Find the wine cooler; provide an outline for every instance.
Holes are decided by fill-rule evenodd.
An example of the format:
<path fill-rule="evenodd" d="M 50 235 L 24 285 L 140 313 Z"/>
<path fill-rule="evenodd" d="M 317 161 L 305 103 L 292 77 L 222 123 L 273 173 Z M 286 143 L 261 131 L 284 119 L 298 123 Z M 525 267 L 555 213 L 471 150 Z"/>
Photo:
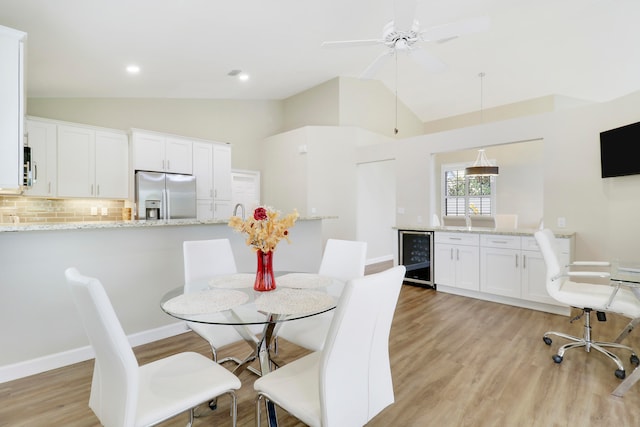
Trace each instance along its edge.
<path fill-rule="evenodd" d="M 411 285 L 435 288 L 433 270 L 433 231 L 399 230 L 398 240 L 399 244 L 399 264 L 406 266 L 406 272 L 404 282 Z"/>

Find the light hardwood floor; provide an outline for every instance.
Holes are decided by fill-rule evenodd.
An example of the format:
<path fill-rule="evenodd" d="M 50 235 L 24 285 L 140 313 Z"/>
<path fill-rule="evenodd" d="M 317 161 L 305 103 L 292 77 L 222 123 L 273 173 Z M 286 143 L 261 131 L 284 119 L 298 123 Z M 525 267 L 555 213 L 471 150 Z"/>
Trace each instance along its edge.
<path fill-rule="evenodd" d="M 576 426 L 640 426 L 640 384 L 630 390 L 624 398 L 613 397 L 610 393 L 621 382 L 614 375 L 615 365 L 600 354 L 576 350 L 569 351 L 559 366 L 550 359 L 561 339 L 556 340 L 550 348 L 540 339 L 546 330 L 556 330 L 576 334 L 582 333 L 582 321 L 571 323 L 566 317 L 461 297 L 410 286 L 403 286 L 391 333 L 390 350 L 396 402 L 371 421 L 368 426 Z M 98 426 L 99 422 L 87 406 L 93 362 L 89 361 L 0 385 L 0 426 Z M 207 344 L 192 333 L 185 334 L 135 348 L 136 357 L 143 363 L 178 351 L 193 350 L 209 355 Z M 254 426 L 254 408 L 253 375 L 246 371 L 240 376 L 243 384 L 239 394 L 239 426 Z M 626 323 L 626 319 L 610 315 L 606 323 L 593 321 L 593 332 L 597 339 L 612 340 Z M 229 426 L 228 398 L 220 398 L 218 410 L 196 420 L 195 426 Z M 301 356 L 305 351 L 281 339 L 280 356 L 289 361 Z M 221 356 L 230 353 L 242 355 L 248 351 L 245 343 L 238 343 L 224 349 Z M 294 418 L 281 411 L 279 417 L 282 427 L 303 426 Z M 187 419 L 186 413 L 160 425 L 165 426 L 185 426 Z M 640 330 L 633 333 L 626 343 L 640 350 Z M 630 373 L 629 355 L 619 353 Z"/>

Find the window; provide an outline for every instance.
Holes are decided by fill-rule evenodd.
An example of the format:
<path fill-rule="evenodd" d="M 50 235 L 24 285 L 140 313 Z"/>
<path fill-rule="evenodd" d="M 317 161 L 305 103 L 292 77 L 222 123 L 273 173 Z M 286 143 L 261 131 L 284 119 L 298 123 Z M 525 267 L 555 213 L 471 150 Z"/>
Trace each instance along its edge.
<path fill-rule="evenodd" d="M 460 164 L 442 165 L 443 176 L 442 207 L 443 215 L 459 216 L 480 215 L 494 215 L 495 211 L 495 177 L 483 176 L 474 176 L 470 177 L 465 175 L 465 169 L 466 165 Z"/>

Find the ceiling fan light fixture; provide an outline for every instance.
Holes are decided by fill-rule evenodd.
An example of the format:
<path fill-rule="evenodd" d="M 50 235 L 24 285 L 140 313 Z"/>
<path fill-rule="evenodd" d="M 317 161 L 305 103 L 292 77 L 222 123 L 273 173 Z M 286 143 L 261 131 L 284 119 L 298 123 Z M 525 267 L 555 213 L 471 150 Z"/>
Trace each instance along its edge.
<path fill-rule="evenodd" d="M 483 149 L 478 150 L 478 156 L 476 160 L 472 166 L 465 168 L 465 176 L 496 176 L 499 174 L 499 170 L 498 166 L 492 166 L 486 157 L 484 148 Z"/>

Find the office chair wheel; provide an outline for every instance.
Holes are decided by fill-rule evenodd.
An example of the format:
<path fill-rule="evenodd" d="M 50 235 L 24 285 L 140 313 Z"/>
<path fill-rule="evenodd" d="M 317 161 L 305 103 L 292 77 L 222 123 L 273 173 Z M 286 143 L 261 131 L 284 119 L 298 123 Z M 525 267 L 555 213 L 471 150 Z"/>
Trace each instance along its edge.
<path fill-rule="evenodd" d="M 620 379 L 624 379 L 626 375 L 626 374 L 624 370 L 617 369 L 615 372 L 615 376 Z"/>
<path fill-rule="evenodd" d="M 552 356 L 553 361 L 558 364 L 562 362 L 563 361 L 563 357 L 556 354 Z"/>
<path fill-rule="evenodd" d="M 552 339 L 548 337 L 544 336 L 546 337 L 543 337 L 543 340 L 545 344 L 550 345 L 552 344 Z"/>
<path fill-rule="evenodd" d="M 640 360 L 637 355 L 633 354 L 632 354 L 630 358 L 630 362 L 631 364 L 636 366 L 640 365 Z"/>

